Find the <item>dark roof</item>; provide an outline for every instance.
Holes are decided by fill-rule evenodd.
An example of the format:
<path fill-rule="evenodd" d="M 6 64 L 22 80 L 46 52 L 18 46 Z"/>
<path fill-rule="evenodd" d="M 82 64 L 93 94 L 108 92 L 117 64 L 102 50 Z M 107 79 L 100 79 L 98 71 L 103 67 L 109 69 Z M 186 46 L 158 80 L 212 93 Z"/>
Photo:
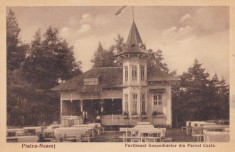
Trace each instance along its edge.
<path fill-rule="evenodd" d="M 75 90 L 78 92 L 99 92 L 104 88 L 115 88 L 122 87 L 123 80 L 122 73 L 122 68 L 120 67 L 102 67 L 100 68 L 94 68 L 69 80 L 68 81 L 57 86 L 51 89 L 51 90 L 58 91 L 64 91 Z M 157 71 L 152 71 L 148 72 L 148 81 L 165 81 L 178 80 L 178 79 L 166 73 L 159 70 L 155 70 Z M 87 78 L 98 78 L 99 80 L 99 84 L 97 85 L 84 85 L 84 79 Z"/>
<path fill-rule="evenodd" d="M 119 56 L 124 54 L 135 53 L 140 53 L 142 54 L 147 53 L 145 46 L 143 43 L 138 30 L 136 25 L 134 21 L 133 21 L 132 25 L 130 29 L 126 44 L 126 46 L 123 51 L 119 52 L 116 56 Z"/>
<path fill-rule="evenodd" d="M 161 69 L 155 69 L 157 70 L 148 71 L 147 77 L 147 81 L 177 81 L 180 79 L 177 77 L 175 77 L 170 74 L 167 73 L 160 70 Z"/>
<path fill-rule="evenodd" d="M 68 81 L 57 86 L 51 89 L 55 91 L 70 90 L 75 90 L 79 92 L 97 92 L 101 91 L 102 88 L 106 88 L 119 87 L 122 85 L 122 68 L 112 67 L 104 67 L 100 68 L 93 68 L 84 73 L 77 76 Z M 99 80 L 99 85 L 84 85 L 84 79 L 86 78 L 98 78 Z"/>
<path fill-rule="evenodd" d="M 134 21 L 133 22 L 131 28 L 129 32 L 128 38 L 126 44 L 130 46 L 134 44 L 138 46 L 143 45 L 143 43 L 138 30 L 136 25 Z"/>

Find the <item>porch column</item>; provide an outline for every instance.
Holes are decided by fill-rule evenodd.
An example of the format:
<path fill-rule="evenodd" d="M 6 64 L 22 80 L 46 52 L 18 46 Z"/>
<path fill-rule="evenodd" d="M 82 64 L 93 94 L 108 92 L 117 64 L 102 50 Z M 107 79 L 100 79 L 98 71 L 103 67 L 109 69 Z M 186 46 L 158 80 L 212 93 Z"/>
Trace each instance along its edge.
<path fill-rule="evenodd" d="M 100 102 L 101 108 L 101 113 L 103 114 L 104 109 L 103 111 L 103 109 L 104 101 L 105 100 L 101 99 L 101 104 Z"/>
<path fill-rule="evenodd" d="M 60 96 L 60 120 L 62 120 L 62 116 L 63 104 L 62 106 L 63 103 L 62 96 Z"/>
<path fill-rule="evenodd" d="M 81 114 L 83 111 L 83 100 L 81 100 L 80 106 L 81 110 Z"/>

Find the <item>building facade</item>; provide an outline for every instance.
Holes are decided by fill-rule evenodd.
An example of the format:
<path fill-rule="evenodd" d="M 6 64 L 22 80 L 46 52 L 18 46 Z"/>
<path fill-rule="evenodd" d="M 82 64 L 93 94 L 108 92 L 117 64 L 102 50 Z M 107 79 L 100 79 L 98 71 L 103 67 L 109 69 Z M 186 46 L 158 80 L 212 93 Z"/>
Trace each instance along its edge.
<path fill-rule="evenodd" d="M 88 122 L 86 121 L 92 122 L 100 120 L 103 126 L 133 126 L 139 121 L 148 121 L 157 126 L 172 126 L 172 112 L 171 89 L 171 84 L 178 79 L 160 70 L 148 70 L 147 65 L 149 58 L 151 55 L 146 49 L 143 43 L 138 30 L 134 21 L 133 21 L 126 44 L 126 48 L 115 56 L 121 59 L 124 67 L 108 67 L 94 68 L 52 89 L 52 90 L 60 92 L 61 120 L 62 126 L 71 126 L 75 124 L 80 124 Z"/>

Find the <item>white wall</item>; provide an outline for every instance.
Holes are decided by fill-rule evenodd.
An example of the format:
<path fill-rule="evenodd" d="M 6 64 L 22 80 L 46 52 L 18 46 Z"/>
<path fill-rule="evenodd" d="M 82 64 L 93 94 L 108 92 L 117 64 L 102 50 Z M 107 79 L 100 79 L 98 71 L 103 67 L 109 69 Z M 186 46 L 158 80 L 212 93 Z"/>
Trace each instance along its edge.
<path fill-rule="evenodd" d="M 149 90 L 150 89 L 165 89 L 165 91 L 162 95 L 162 101 L 164 102 L 163 105 L 163 113 L 166 117 L 166 125 L 171 126 L 172 126 L 172 109 L 171 105 L 172 107 L 171 94 L 171 86 L 169 85 L 158 85 L 154 86 L 148 86 L 148 90 Z M 148 108 L 147 112 L 148 116 L 152 117 L 153 107 L 153 97 L 154 93 L 151 93 L 148 91 L 148 100 L 147 103 L 148 101 L 147 108 Z"/>

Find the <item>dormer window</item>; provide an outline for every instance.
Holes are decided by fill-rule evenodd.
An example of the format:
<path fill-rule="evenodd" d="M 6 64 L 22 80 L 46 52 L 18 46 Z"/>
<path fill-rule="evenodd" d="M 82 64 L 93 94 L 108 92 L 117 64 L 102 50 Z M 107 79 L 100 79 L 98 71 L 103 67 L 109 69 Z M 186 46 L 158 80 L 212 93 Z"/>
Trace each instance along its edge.
<path fill-rule="evenodd" d="M 99 82 L 98 78 L 85 78 L 84 81 L 84 85 L 98 85 L 99 83 Z"/>
<path fill-rule="evenodd" d="M 136 47 L 136 44 L 132 44 L 131 47 Z"/>
<path fill-rule="evenodd" d="M 140 48 L 145 49 L 146 49 L 144 44 L 143 43 L 140 47 Z"/>

